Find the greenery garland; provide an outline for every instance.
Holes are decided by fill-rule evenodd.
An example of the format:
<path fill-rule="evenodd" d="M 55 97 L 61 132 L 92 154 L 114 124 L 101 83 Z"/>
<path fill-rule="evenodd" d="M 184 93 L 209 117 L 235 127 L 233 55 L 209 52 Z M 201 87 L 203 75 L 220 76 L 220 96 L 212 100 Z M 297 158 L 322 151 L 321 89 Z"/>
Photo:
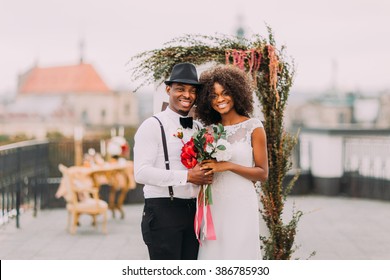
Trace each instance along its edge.
<path fill-rule="evenodd" d="M 284 112 L 295 72 L 293 62 L 289 63 L 284 53 L 284 47 L 279 51 L 276 47 L 271 28 L 268 27 L 268 40 L 256 34 L 251 40 L 220 34 L 214 36 L 194 35 L 186 35 L 165 43 L 163 48 L 144 52 L 133 57 L 130 61 L 137 61 L 132 71 L 133 80 L 144 80 L 137 89 L 147 84 L 156 83 L 160 84 L 168 78 L 174 65 L 183 62 L 189 62 L 199 66 L 211 62 L 219 64 L 234 64 L 248 72 L 252 77 L 256 94 L 261 105 L 265 121 L 264 126 L 267 136 L 269 164 L 269 176 L 267 181 L 261 185 L 262 192 L 260 199 L 263 206 L 261 213 L 269 230 L 269 236 L 261 236 L 265 253 L 264 258 L 269 260 L 290 259 L 295 250 L 294 243 L 298 222 L 303 212 L 293 210 L 292 218 L 286 225 L 283 221 L 282 215 L 286 198 L 299 175 L 297 173 L 285 188 L 283 183 L 287 173 L 292 167 L 291 157 L 292 151 L 297 141 L 297 136 L 292 136 L 284 130 L 283 122 Z"/>

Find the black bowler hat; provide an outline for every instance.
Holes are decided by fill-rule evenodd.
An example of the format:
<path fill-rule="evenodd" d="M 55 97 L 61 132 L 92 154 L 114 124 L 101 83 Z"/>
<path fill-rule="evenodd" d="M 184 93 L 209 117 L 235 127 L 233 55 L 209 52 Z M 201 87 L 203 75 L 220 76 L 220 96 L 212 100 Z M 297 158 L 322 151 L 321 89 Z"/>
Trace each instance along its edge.
<path fill-rule="evenodd" d="M 169 79 L 164 82 L 166 85 L 170 85 L 173 83 L 180 83 L 192 85 L 196 86 L 200 86 L 202 85 L 198 80 L 197 71 L 194 65 L 190 63 L 179 63 L 174 66 L 171 75 Z"/>

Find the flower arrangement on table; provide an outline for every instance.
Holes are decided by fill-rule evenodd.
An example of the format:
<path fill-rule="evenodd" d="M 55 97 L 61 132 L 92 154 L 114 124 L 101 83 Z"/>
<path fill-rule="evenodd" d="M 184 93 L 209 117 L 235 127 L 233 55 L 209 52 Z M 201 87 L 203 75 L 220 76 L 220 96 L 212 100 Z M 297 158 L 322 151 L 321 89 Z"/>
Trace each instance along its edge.
<path fill-rule="evenodd" d="M 203 128 L 195 133 L 189 141 L 182 146 L 181 159 L 182 164 L 189 169 L 193 168 L 204 160 L 210 159 L 214 159 L 218 161 L 228 161 L 231 157 L 230 143 L 226 139 L 226 132 L 222 124 L 214 125 L 207 128 Z M 210 205 L 213 203 L 212 198 L 211 185 L 202 185 L 198 194 L 197 201 L 197 208 L 195 220 L 195 230 L 198 240 L 200 240 L 200 231 L 203 226 L 203 239 L 214 240 L 216 239 L 214 227 L 211 214 Z M 179 138 L 183 134 L 177 133 L 175 136 Z"/>
<path fill-rule="evenodd" d="M 128 156 L 129 150 L 129 145 L 125 138 L 121 136 L 113 136 L 109 141 L 107 147 L 107 151 L 110 156 L 114 159 L 124 158 Z"/>

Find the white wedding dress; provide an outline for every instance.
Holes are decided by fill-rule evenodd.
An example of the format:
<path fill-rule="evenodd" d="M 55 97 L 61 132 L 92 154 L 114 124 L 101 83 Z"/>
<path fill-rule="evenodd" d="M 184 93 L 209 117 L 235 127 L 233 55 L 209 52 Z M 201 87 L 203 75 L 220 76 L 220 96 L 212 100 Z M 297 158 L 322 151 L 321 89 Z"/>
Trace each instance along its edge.
<path fill-rule="evenodd" d="M 259 218 L 260 220 L 258 195 L 253 182 L 228 170 L 227 172 L 216 173 L 211 187 L 213 203 L 211 206 L 211 211 L 215 229 L 216 236 L 216 240 L 201 240 L 201 245 L 199 249 L 198 260 L 205 260 L 209 259 L 216 260 L 261 259 L 259 232 Z M 242 165 L 250 167 L 254 166 L 253 152 L 251 142 L 251 136 L 254 129 L 263 126 L 259 119 L 252 118 L 238 124 L 224 127 L 227 132 L 227 141 L 231 144 L 232 156 L 229 161 Z"/>

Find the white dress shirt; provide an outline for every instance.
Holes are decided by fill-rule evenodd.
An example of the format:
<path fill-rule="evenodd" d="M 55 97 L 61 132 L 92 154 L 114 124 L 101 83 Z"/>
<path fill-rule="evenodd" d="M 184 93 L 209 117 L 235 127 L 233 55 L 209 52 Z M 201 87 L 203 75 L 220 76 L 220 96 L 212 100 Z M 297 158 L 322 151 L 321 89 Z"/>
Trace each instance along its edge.
<path fill-rule="evenodd" d="M 164 128 L 167 144 L 169 162 L 170 166 L 170 170 L 166 170 L 160 124 L 155 118 L 151 117 L 145 120 L 138 129 L 135 135 L 134 156 L 134 174 L 137 182 L 145 185 L 143 189 L 145 198 L 171 197 L 169 195 L 168 185 L 173 187 L 174 197 L 179 198 L 193 198 L 197 196 L 198 190 L 198 186 L 192 184 L 187 182 L 188 170 L 181 162 L 181 151 L 183 144 L 181 140 L 174 136 L 179 128 L 182 128 L 180 121 L 181 116 L 167 107 L 165 111 L 156 114 L 162 123 Z M 201 126 L 198 122 L 194 121 L 193 129 L 182 129 L 184 143 L 188 141 L 196 130 Z"/>

